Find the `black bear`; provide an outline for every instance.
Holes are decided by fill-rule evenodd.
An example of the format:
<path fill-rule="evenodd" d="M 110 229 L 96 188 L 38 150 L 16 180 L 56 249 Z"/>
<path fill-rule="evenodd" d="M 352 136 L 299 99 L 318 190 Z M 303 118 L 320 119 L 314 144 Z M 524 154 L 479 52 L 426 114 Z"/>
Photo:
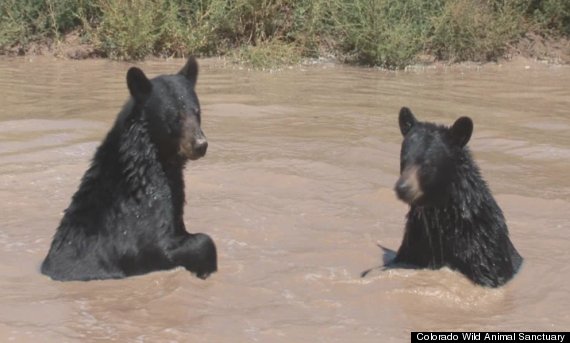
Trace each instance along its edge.
<path fill-rule="evenodd" d="M 404 107 L 399 112 L 399 127 L 404 138 L 401 149 L 400 162 L 400 177 L 395 186 L 395 191 L 399 199 L 410 205 L 403 241 L 394 259 L 388 266 L 406 265 L 423 268 L 438 269 L 445 266 L 461 272 L 476 284 L 491 287 L 501 286 L 511 279 L 521 266 L 522 259 L 510 240 L 504 216 L 483 179 L 466 145 L 472 135 L 473 123 L 469 117 L 461 117 L 450 127 L 417 121 L 413 114 L 408 108 Z"/>
<path fill-rule="evenodd" d="M 186 162 L 203 157 L 207 149 L 207 141 L 201 129 L 201 113 L 198 99 L 194 90 L 198 73 L 198 67 L 195 58 L 190 58 L 184 67 L 176 75 L 165 75 L 149 80 L 140 69 L 133 67 L 128 70 L 126 77 L 131 97 L 120 112 L 112 128 L 98 149 L 56 231 L 48 254 L 41 266 L 41 272 L 56 280 L 85 280 L 119 278 L 182 266 L 199 277 L 204 279 L 217 270 L 217 256 L 214 242 L 208 235 L 187 233 L 183 220 L 183 207 L 185 202 L 183 172 Z"/>

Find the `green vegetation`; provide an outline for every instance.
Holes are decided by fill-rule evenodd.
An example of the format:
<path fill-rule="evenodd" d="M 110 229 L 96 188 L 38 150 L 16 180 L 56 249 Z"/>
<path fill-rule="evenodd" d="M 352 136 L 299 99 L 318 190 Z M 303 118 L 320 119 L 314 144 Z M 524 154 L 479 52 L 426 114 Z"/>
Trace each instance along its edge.
<path fill-rule="evenodd" d="M 193 54 L 204 56 L 225 55 L 263 68 L 281 64 L 297 63 L 303 57 L 335 56 L 347 62 L 398 68 L 417 62 L 421 56 L 432 56 L 440 60 L 457 61 L 488 61 L 504 55 L 507 48 L 529 32 L 544 37 L 570 37 L 570 0 L 279 0 L 0 0 L 0 54 L 25 53 L 33 46 L 41 45 L 52 47 L 62 42 L 69 33 L 80 36 L 80 41 L 93 47 L 98 55 L 115 59 L 141 59 L 147 56 L 178 56 Z"/>

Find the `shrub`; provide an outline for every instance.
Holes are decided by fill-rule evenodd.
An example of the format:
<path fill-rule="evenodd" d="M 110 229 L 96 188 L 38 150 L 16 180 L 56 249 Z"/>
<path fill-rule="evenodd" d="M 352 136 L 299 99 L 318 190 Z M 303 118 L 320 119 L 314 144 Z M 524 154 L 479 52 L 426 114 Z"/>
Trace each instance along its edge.
<path fill-rule="evenodd" d="M 432 19 L 434 30 L 432 35 L 429 39 L 428 49 L 440 59 L 444 60 L 459 61 L 471 60 L 476 61 L 484 61 L 493 60 L 502 55 L 508 44 L 523 32 L 522 25 L 522 16 L 513 11 L 509 6 L 501 6 L 494 10 L 484 1 L 459 0 L 447 2 L 440 15 Z"/>

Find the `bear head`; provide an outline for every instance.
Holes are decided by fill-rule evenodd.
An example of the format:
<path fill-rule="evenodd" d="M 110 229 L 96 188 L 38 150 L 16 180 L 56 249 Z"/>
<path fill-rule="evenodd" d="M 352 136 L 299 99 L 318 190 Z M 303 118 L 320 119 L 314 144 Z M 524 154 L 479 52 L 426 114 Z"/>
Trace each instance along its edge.
<path fill-rule="evenodd" d="M 200 105 L 195 90 L 198 73 L 198 66 L 196 61 L 192 56 L 183 68 L 175 75 L 163 75 L 149 80 L 141 69 L 134 67 L 130 68 L 127 73 L 127 85 L 134 102 L 134 113 L 139 113 L 147 123 L 151 139 L 157 146 L 160 158 L 166 161 L 179 160 L 183 161 L 199 159 L 205 155 L 208 145 L 207 140 L 201 128 L 201 114 Z"/>
<path fill-rule="evenodd" d="M 457 169 L 465 156 L 466 146 L 471 136 L 473 129 L 473 121 L 467 117 L 461 117 L 450 127 L 441 126 L 431 123 L 418 121 L 410 109 L 403 107 L 399 114 L 399 127 L 404 138 L 401 149 L 400 160 L 400 176 L 395 186 L 395 191 L 399 199 L 411 205 L 426 206 L 436 205 L 447 200 L 451 193 L 450 188 L 457 175 Z"/>

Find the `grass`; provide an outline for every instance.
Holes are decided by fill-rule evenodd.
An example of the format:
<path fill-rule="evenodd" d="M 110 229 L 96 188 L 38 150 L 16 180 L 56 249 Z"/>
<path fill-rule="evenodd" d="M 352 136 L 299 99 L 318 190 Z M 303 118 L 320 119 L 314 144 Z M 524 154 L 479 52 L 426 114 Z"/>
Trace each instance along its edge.
<path fill-rule="evenodd" d="M 143 59 L 147 56 L 181 56 L 191 54 L 204 56 L 227 55 L 258 68 L 269 68 L 276 65 L 297 63 L 304 57 L 315 57 L 333 55 L 347 62 L 396 68 L 419 62 L 419 56 L 429 55 L 444 61 L 489 61 L 504 55 L 508 47 L 529 32 L 547 37 L 570 37 L 570 0 L 288 0 L 0 0 L 0 53 L 14 53 L 25 54 L 34 45 L 52 46 L 63 40 L 66 34 L 72 32 L 80 34 L 82 42 L 92 45 L 100 56 L 125 60 Z"/>
<path fill-rule="evenodd" d="M 251 45 L 245 45 L 238 49 L 235 49 L 230 55 L 232 59 L 237 63 L 244 63 L 256 69 L 271 69 L 277 67 L 296 64 L 300 62 L 302 58 L 302 56 L 300 52 L 294 45 L 285 43 L 275 39 L 275 40 L 261 42 L 255 46 Z"/>
<path fill-rule="evenodd" d="M 477 2 L 466 0 L 459 0 L 446 3 L 441 15 L 433 19 L 433 33 L 429 39 L 428 45 L 431 52 L 440 59 L 455 61 L 483 61 L 494 60 L 504 54 L 507 44 L 513 42 L 524 33 L 523 17 L 508 4 L 498 5 L 483 1 Z"/>

